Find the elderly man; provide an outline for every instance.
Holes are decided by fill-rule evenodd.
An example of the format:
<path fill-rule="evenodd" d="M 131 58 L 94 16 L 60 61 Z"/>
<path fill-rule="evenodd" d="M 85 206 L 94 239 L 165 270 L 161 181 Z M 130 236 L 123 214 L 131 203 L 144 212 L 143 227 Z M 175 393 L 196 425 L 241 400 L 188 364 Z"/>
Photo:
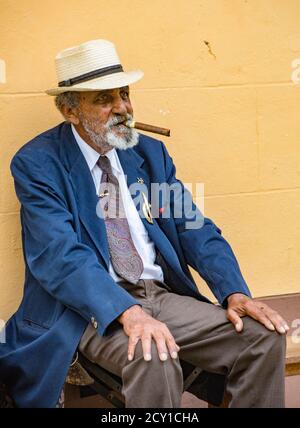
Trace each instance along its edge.
<path fill-rule="evenodd" d="M 209 219 L 203 218 L 180 181 L 176 179 L 174 165 L 163 143 L 141 134 L 126 125 L 133 115 L 128 86 L 143 77 L 141 71 L 124 72 L 113 44 L 104 40 L 96 40 L 62 51 L 56 58 L 59 86 L 46 92 L 56 96 L 56 104 L 66 121 L 38 136 L 21 148 L 14 157 L 11 165 L 17 196 L 20 201 L 24 258 L 26 267 L 24 297 L 18 311 L 7 323 L 6 332 L 7 343 L 0 345 L 0 375 L 18 407 L 55 407 L 74 354 L 78 348 L 89 359 L 122 378 L 126 407 L 180 407 L 183 384 L 181 361 L 185 361 L 226 380 L 226 389 L 231 407 L 282 407 L 284 403 L 284 365 L 286 322 L 268 306 L 252 299 L 230 246 L 221 235 L 220 229 Z M 152 183 L 178 186 L 182 195 L 174 196 L 174 192 L 158 203 L 158 216 L 153 216 L 149 202 L 155 197 L 151 193 Z M 214 305 L 199 293 L 187 266 L 192 266 L 205 280 L 221 305 Z M 130 191 L 133 185 L 142 185 L 142 198 L 136 204 Z"/>

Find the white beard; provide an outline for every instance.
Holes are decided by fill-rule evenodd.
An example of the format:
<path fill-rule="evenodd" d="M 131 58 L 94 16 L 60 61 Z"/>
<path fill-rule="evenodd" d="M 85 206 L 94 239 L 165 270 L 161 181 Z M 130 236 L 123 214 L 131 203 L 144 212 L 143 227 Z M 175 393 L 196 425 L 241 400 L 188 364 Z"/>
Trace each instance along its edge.
<path fill-rule="evenodd" d="M 138 132 L 134 129 L 126 127 L 130 131 L 130 135 L 129 133 L 125 136 L 119 136 L 115 135 L 113 131 L 108 131 L 106 135 L 106 139 L 108 144 L 115 148 L 119 149 L 124 150 L 131 148 L 138 144 L 139 140 L 139 136 Z"/>
<path fill-rule="evenodd" d="M 96 122 L 86 119 L 82 114 L 80 118 L 83 127 L 85 131 L 93 142 L 97 147 L 102 148 L 108 145 L 112 147 L 117 149 L 124 150 L 131 148 L 138 144 L 139 140 L 139 135 L 137 131 L 124 125 L 116 125 L 122 127 L 122 135 L 118 135 L 114 132 L 114 128 L 118 121 L 118 117 L 113 117 L 105 126 L 103 132 L 96 131 L 97 127 Z M 132 116 L 128 114 L 127 116 L 127 120 L 132 119 Z"/>

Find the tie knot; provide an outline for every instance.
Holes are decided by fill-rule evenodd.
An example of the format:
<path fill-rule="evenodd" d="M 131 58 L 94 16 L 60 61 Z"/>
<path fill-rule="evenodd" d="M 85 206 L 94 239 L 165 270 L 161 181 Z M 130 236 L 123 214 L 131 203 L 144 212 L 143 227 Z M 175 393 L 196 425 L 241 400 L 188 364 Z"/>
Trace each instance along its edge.
<path fill-rule="evenodd" d="M 98 166 L 100 167 L 102 171 L 108 174 L 112 174 L 112 169 L 110 161 L 108 157 L 106 156 L 100 156 L 97 162 Z"/>

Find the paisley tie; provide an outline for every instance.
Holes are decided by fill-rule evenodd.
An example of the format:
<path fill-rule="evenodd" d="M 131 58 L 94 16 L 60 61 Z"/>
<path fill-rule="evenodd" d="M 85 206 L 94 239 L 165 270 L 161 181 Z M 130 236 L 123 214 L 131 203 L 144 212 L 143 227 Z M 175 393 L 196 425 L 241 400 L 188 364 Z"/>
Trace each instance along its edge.
<path fill-rule="evenodd" d="M 143 271 L 143 262 L 135 247 L 131 236 L 128 222 L 125 213 L 117 177 L 113 174 L 110 161 L 106 156 L 100 156 L 97 163 L 102 171 L 102 175 L 99 196 L 105 223 L 110 254 L 111 262 L 116 273 L 129 282 L 136 284 L 140 278 Z"/>

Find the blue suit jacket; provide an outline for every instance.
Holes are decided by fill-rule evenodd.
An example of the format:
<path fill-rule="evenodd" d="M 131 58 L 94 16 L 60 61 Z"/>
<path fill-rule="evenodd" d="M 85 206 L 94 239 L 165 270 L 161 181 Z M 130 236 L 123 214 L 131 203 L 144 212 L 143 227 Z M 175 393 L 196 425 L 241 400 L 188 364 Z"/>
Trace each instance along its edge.
<path fill-rule="evenodd" d="M 109 255 L 104 221 L 96 215 L 97 197 L 93 180 L 86 162 L 73 136 L 70 125 L 63 123 L 58 126 L 38 136 L 20 149 L 13 158 L 11 166 L 16 192 L 21 205 L 22 238 L 25 267 L 24 297 L 18 310 L 6 324 L 6 344 L 0 344 L 0 379 L 6 383 L 17 405 L 21 407 L 51 407 L 55 406 L 72 358 L 85 328 L 93 317 L 97 322 L 99 335 L 108 334 L 110 326 L 122 312 L 138 302 L 111 278 L 108 272 Z M 199 292 L 189 271 L 188 265 L 196 269 L 209 286 L 219 302 L 223 304 L 227 296 L 235 292 L 250 294 L 232 250 L 212 221 L 205 217 L 203 227 L 195 229 L 185 229 L 186 217 L 171 219 L 157 218 L 152 225 L 142 218 L 149 235 L 166 264 L 169 285 L 176 293 L 192 296 L 197 299 L 207 301 Z M 117 152 L 129 185 L 142 178 L 149 189 L 151 183 L 178 183 L 173 162 L 162 143 L 140 134 L 140 142 L 135 148 Z M 171 212 L 175 201 L 170 198 Z"/>

